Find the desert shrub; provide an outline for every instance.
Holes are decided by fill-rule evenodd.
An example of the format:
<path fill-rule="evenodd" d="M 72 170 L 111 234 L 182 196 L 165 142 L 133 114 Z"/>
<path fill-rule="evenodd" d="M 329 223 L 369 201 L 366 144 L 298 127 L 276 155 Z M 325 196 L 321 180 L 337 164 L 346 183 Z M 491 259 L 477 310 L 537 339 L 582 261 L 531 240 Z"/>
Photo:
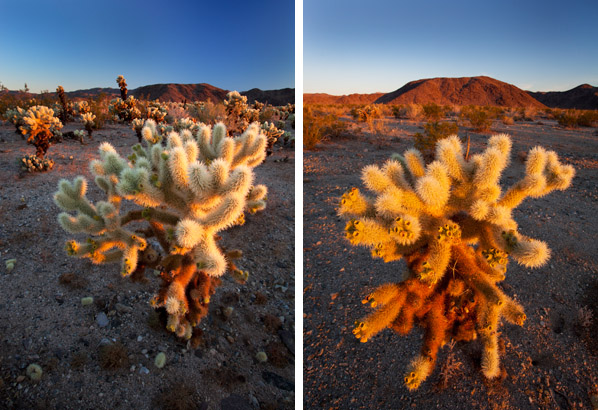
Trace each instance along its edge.
<path fill-rule="evenodd" d="M 502 123 L 506 125 L 512 125 L 514 124 L 514 120 L 513 117 L 506 115 L 505 115 L 501 117 L 501 119 Z"/>
<path fill-rule="evenodd" d="M 146 269 L 159 270 L 162 283 L 150 303 L 155 309 L 165 309 L 168 315 L 167 329 L 188 340 L 202 319 L 208 312 L 210 299 L 220 282 L 220 277 L 228 270 L 239 283 L 247 281 L 248 273 L 239 269 L 233 261 L 241 257 L 242 251 L 230 249 L 223 251 L 218 241 L 220 231 L 245 222 L 245 213 L 254 213 L 265 208 L 266 186 L 253 184 L 254 168 L 265 160 L 266 138 L 255 123 L 239 136 L 229 138 L 224 124 L 218 124 L 212 128 L 203 125 L 195 135 L 186 130 L 180 133 L 159 134 L 155 121 L 147 120 L 142 132 L 145 145 L 135 144 L 129 157 L 122 158 L 109 143 L 102 143 L 99 149 L 100 159 L 93 160 L 89 167 L 96 184 L 107 196 L 107 200 L 93 204 L 86 196 L 87 182 L 81 175 L 72 181 L 61 179 L 53 201 L 64 211 L 57 217 L 61 227 L 67 232 L 86 235 L 85 241 L 68 240 L 65 249 L 70 256 L 88 259 L 95 264 L 120 263 L 120 275 L 136 280 L 143 279 Z M 127 214 L 121 214 L 121 203 L 125 200 L 133 201 L 139 208 L 127 206 Z M 128 226 L 133 222 L 149 223 L 146 229 Z"/>
<path fill-rule="evenodd" d="M 557 118 L 558 124 L 566 128 L 576 128 L 578 127 L 577 118 L 578 118 L 576 113 L 572 110 L 568 110 L 566 111 L 561 113 Z"/>
<path fill-rule="evenodd" d="M 546 243 L 523 235 L 513 217 L 513 210 L 527 197 L 541 197 L 555 190 L 563 190 L 570 186 L 575 169 L 559 162 L 557 154 L 539 147 L 533 148 L 528 155 L 523 178 L 504 191 L 499 184 L 501 175 L 508 164 L 512 142 L 506 134 L 492 136 L 485 151 L 465 159 L 462 142 L 455 136 L 437 142 L 436 160 L 426 166 L 418 150 L 410 149 L 402 155 L 395 155 L 382 166 L 370 165 L 362 170 L 362 179 L 372 194 L 362 194 L 358 188 L 352 188 L 342 196 L 339 214 L 348 220 L 344 234 L 352 245 L 369 248 L 373 257 L 388 263 L 405 258 L 407 273 L 399 273 L 396 282 L 379 285 L 361 301 L 377 310 L 355 323 L 354 334 L 361 342 L 366 342 L 388 327 L 402 335 L 408 335 L 415 324 L 421 326 L 424 331 L 422 350 L 409 364 L 404 381 L 409 390 L 417 389 L 430 374 L 435 366 L 439 349 L 447 342 L 480 340 L 482 345 L 481 369 L 486 379 L 496 379 L 500 374 L 500 324 L 502 319 L 521 327 L 526 319 L 523 307 L 500 288 L 498 283 L 504 280 L 510 258 L 529 269 L 546 265 L 551 253 Z"/>
<path fill-rule="evenodd" d="M 95 129 L 99 129 L 103 128 L 105 124 L 110 118 L 110 112 L 108 99 L 106 93 L 100 93 L 96 98 L 89 101 L 90 111 L 92 113 L 95 115 L 94 125 Z"/>
<path fill-rule="evenodd" d="M 422 105 L 423 114 L 424 118 L 429 122 L 436 122 L 440 120 L 445 114 L 444 108 L 437 104 L 432 102 L 432 103 Z"/>
<path fill-rule="evenodd" d="M 452 135 L 457 135 L 459 128 L 457 124 L 453 122 L 433 122 L 424 124 L 424 134 L 418 132 L 414 136 L 414 147 L 423 153 L 425 158 L 431 158 L 435 152 L 436 144 L 439 140 L 446 138 Z"/>
<path fill-rule="evenodd" d="M 596 110 L 583 110 L 579 115 L 577 119 L 577 123 L 579 126 L 586 127 L 593 127 L 597 125 L 598 121 L 598 111 Z"/>
<path fill-rule="evenodd" d="M 515 114 L 514 119 L 516 121 L 524 121 L 529 122 L 534 121 L 534 119 L 537 115 L 538 114 L 538 110 L 536 108 L 532 107 L 522 107 L 517 110 L 516 116 Z"/>
<path fill-rule="evenodd" d="M 271 106 L 268 106 L 264 108 L 262 103 L 262 107 L 261 112 L 258 108 L 253 108 L 259 112 L 258 116 L 259 122 L 263 123 L 266 122 L 272 122 L 274 118 L 281 118 L 277 109 Z"/>
<path fill-rule="evenodd" d="M 393 115 L 398 119 L 403 119 L 418 120 L 422 118 L 423 114 L 423 110 L 421 105 L 411 103 L 406 105 L 394 106 L 393 109 Z"/>
<path fill-rule="evenodd" d="M 304 105 L 303 132 L 303 141 L 305 149 L 313 149 L 317 143 L 321 142 L 325 138 L 338 138 L 345 134 L 347 129 L 347 124 L 339 119 L 337 115 L 323 113 L 318 111 L 309 105 Z"/>
<path fill-rule="evenodd" d="M 461 114 L 461 118 L 467 120 L 473 129 L 477 132 L 482 132 L 489 131 L 491 127 L 492 123 L 492 117 L 488 111 L 481 107 L 471 106 L 462 107 Z"/>
<path fill-rule="evenodd" d="M 195 119 L 199 122 L 210 125 L 213 125 L 224 120 L 227 115 L 226 110 L 226 106 L 222 104 L 216 104 L 210 101 L 204 102 L 198 102 L 188 106 L 187 110 L 188 110 L 190 116 Z"/>

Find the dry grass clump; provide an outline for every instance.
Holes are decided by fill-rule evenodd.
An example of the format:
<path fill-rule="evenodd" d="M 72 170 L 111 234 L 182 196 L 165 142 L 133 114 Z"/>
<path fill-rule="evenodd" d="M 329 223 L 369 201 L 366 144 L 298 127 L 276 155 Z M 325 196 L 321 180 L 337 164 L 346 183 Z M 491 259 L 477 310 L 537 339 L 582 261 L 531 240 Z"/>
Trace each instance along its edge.
<path fill-rule="evenodd" d="M 172 383 L 166 388 L 161 388 L 159 393 L 154 398 L 152 407 L 164 410 L 195 410 L 201 407 L 196 389 L 191 386 L 181 378 L 181 380 L 178 380 Z"/>
<path fill-rule="evenodd" d="M 492 120 L 494 116 L 492 110 L 487 107 L 481 107 L 469 105 L 470 106 L 463 106 L 460 115 L 461 120 L 468 122 L 475 132 L 485 132 L 490 131 L 492 124 Z"/>

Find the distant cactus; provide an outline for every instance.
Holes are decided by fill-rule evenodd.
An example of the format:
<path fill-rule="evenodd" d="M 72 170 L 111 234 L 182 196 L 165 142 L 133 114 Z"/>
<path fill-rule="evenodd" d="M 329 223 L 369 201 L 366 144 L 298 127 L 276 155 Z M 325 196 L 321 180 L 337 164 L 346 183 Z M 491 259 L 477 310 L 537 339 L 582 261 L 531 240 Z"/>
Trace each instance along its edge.
<path fill-rule="evenodd" d="M 43 159 L 47 151 L 50 146 L 55 135 L 60 134 L 60 129 L 62 128 L 62 124 L 59 119 L 54 116 L 54 111 L 44 106 L 34 106 L 29 109 L 22 118 L 23 124 L 20 128 L 22 134 L 27 137 L 27 142 L 36 147 L 36 155 L 39 159 Z"/>
<path fill-rule="evenodd" d="M 61 108 L 58 112 L 58 116 L 62 123 L 65 124 L 73 117 L 73 104 L 67 101 L 65 92 L 63 87 L 59 85 L 56 90 L 60 103 Z"/>
<path fill-rule="evenodd" d="M 242 96 L 236 91 L 232 91 L 228 93 L 224 103 L 226 111 L 227 121 L 227 125 L 229 128 L 229 132 L 242 132 L 247 128 L 250 123 L 259 121 L 259 110 L 247 107 L 247 96 Z"/>
<path fill-rule="evenodd" d="M 497 283 L 504 280 L 509 257 L 529 268 L 543 266 L 551 254 L 546 243 L 520 234 L 511 212 L 527 197 L 541 197 L 555 190 L 564 190 L 569 186 L 574 175 L 574 168 L 560 163 L 556 153 L 540 147 L 533 148 L 527 158 L 525 176 L 503 193 L 499 184 L 501 174 L 509 162 L 511 139 L 505 134 L 490 137 L 487 149 L 483 153 L 464 158 L 462 144 L 456 136 L 439 141 L 436 148 L 436 160 L 426 166 L 418 150 L 412 149 L 388 161 L 381 167 L 373 165 L 363 168 L 362 179 L 374 196 L 364 195 L 355 187 L 343 196 L 339 213 L 350 220 L 346 226 L 346 235 L 351 244 L 369 247 L 374 257 L 390 262 L 405 258 L 409 270 L 402 281 L 381 285 L 362 301 L 377 309 L 370 316 L 357 322 L 353 333 L 363 343 L 388 327 L 403 335 L 410 333 L 414 324 L 419 324 L 425 331 L 421 353 L 410 364 L 404 380 L 410 390 L 418 388 L 434 369 L 438 349 L 450 340 L 467 341 L 480 337 L 484 346 L 481 365 L 484 375 L 491 380 L 500 374 L 498 341 L 500 318 L 522 326 L 526 318 L 522 306 L 499 289 Z"/>
<path fill-rule="evenodd" d="M 126 102 L 127 98 L 127 92 L 128 94 L 127 86 L 125 78 L 121 75 L 119 75 L 116 80 L 117 83 L 120 89 L 121 95 L 121 100 Z"/>
<path fill-rule="evenodd" d="M 142 119 L 137 118 L 132 121 L 132 128 L 136 133 L 139 143 L 143 142 L 142 141 L 142 130 L 145 123 L 146 122 Z"/>
<path fill-rule="evenodd" d="M 148 120 L 142 131 L 145 147 L 138 143 L 132 147 L 133 153 L 126 159 L 121 157 L 109 143 L 100 145 L 100 159 L 90 162 L 90 168 L 96 183 L 107 195 L 107 200 L 93 204 L 86 198 L 87 182 L 83 177 L 76 177 L 73 181 L 61 180 L 54 198 L 56 204 L 65 211 L 57 217 L 62 228 L 71 233 L 85 233 L 89 237 L 83 242 L 67 241 L 66 248 L 68 255 L 88 259 L 97 264 L 120 262 L 120 275 L 140 279 L 148 267 L 158 270 L 163 283 L 151 303 L 155 308 L 164 307 L 168 314 L 167 328 L 182 338 L 191 338 L 193 329 L 207 313 L 211 295 L 220 282 L 219 278 L 228 269 L 238 281 L 247 280 L 247 273 L 235 267 L 233 260 L 240 257 L 241 251 L 223 251 L 218 244 L 218 232 L 244 222 L 244 212 L 254 212 L 264 209 L 267 189 L 262 185 L 254 185 L 253 169 L 265 159 L 266 138 L 254 124 L 242 135 L 230 139 L 223 124 L 218 124 L 212 129 L 204 125 L 194 134 L 185 129 L 181 133 L 171 132 L 165 137 L 158 132 L 155 122 Z M 125 198 L 143 208 L 120 215 L 120 205 Z M 134 231 L 126 227 L 129 222 L 146 220 L 149 224 L 148 229 Z M 158 242 L 161 250 L 154 247 Z M 153 246 L 150 237 L 156 240 Z"/>

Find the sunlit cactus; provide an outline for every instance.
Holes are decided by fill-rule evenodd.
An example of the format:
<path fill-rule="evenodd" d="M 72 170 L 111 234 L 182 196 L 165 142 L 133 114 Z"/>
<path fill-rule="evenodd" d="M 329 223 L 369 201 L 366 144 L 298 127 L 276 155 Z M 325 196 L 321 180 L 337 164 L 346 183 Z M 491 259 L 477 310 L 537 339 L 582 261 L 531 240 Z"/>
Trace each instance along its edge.
<path fill-rule="evenodd" d="M 36 147 L 36 156 L 42 160 L 50 146 L 55 135 L 59 134 L 62 124 L 59 119 L 54 116 L 54 111 L 48 107 L 42 106 L 34 106 L 29 109 L 22 118 L 23 125 L 20 128 L 22 134 L 26 137 L 28 142 Z"/>
<path fill-rule="evenodd" d="M 147 108 L 147 118 L 153 120 L 157 123 L 161 123 L 164 122 L 165 118 L 168 113 L 167 109 L 161 105 L 157 99 L 156 101 L 150 102 Z"/>
<path fill-rule="evenodd" d="M 255 124 L 240 136 L 228 137 L 224 124 L 217 124 L 212 128 L 202 125 L 194 135 L 187 130 L 165 134 L 158 133 L 155 121 L 148 120 L 142 131 L 145 145 L 135 144 L 128 159 L 122 158 L 110 144 L 104 142 L 100 147 L 100 159 L 90 162 L 90 169 L 95 178 L 95 184 L 107 194 L 107 200 L 93 204 L 86 198 L 87 182 L 82 176 L 71 181 L 61 179 L 58 192 L 54 196 L 55 203 L 64 211 L 58 218 L 60 224 L 67 232 L 88 234 L 84 242 L 67 241 L 66 250 L 69 255 L 88 259 L 97 264 L 119 262 L 121 275 L 141 279 L 147 267 L 159 271 L 163 283 L 151 302 L 152 306 L 165 309 L 168 314 L 167 328 L 182 338 L 191 338 L 193 329 L 207 313 L 210 299 L 220 281 L 219 277 L 228 269 L 236 280 L 247 280 L 247 273 L 237 268 L 232 261 L 242 256 L 239 250 L 224 251 L 219 245 L 218 232 L 244 222 L 244 212 L 254 213 L 265 208 L 266 186 L 254 184 L 253 168 L 263 162 L 265 155 L 266 138 Z M 121 215 L 120 209 L 122 200 L 129 200 L 142 207 Z M 133 230 L 127 227 L 129 222 L 149 222 L 149 228 Z M 159 244 L 161 249 L 157 249 L 152 244 Z"/>
<path fill-rule="evenodd" d="M 284 130 L 280 130 L 272 123 L 266 121 L 261 127 L 262 130 L 267 137 L 268 142 L 267 147 L 267 151 L 268 155 L 272 154 L 272 148 L 279 138 L 284 134 Z"/>
<path fill-rule="evenodd" d="M 91 112 L 91 108 L 88 102 L 89 101 L 78 101 L 73 103 L 73 112 L 75 116 L 80 116 L 87 113 Z"/>
<path fill-rule="evenodd" d="M 90 138 L 92 137 L 93 128 L 95 125 L 94 119 L 95 121 L 96 116 L 90 112 L 81 115 L 81 118 L 84 124 L 84 126 Z"/>
<path fill-rule="evenodd" d="M 116 121 L 120 121 L 128 123 L 141 116 L 141 112 L 137 106 L 139 102 L 133 96 L 129 96 L 125 101 L 119 98 L 112 100 L 109 109 Z"/>
<path fill-rule="evenodd" d="M 17 133 L 21 134 L 21 126 L 25 125 L 23 119 L 28 111 L 20 107 L 15 107 L 15 109 L 9 109 L 5 112 L 4 117 L 7 121 L 11 122 L 15 127 Z"/>
<path fill-rule="evenodd" d="M 121 75 L 119 75 L 116 80 L 117 83 L 120 89 L 121 95 L 121 100 L 126 102 L 127 98 L 127 92 L 128 94 L 127 86 L 125 78 Z"/>
<path fill-rule="evenodd" d="M 417 389 L 433 370 L 439 348 L 451 340 L 470 341 L 479 337 L 484 346 L 481 367 L 486 378 L 496 378 L 500 372 L 498 344 L 500 319 L 522 326 L 526 318 L 522 306 L 502 291 L 496 284 L 504 280 L 509 258 L 528 268 L 543 266 L 549 258 L 551 252 L 545 242 L 522 235 L 511 213 L 526 197 L 541 197 L 555 190 L 565 190 L 570 184 L 575 172 L 571 166 L 561 164 L 555 152 L 537 146 L 528 153 L 524 177 L 504 192 L 499 185 L 500 176 L 509 163 L 511 140 L 506 134 L 491 137 L 484 152 L 465 158 L 461 141 L 455 135 L 437 142 L 435 161 L 425 164 L 419 151 L 411 148 L 402 155 L 395 155 L 381 167 L 374 165 L 367 166 L 362 173 L 363 182 L 374 195 L 365 195 L 355 187 L 343 195 L 339 214 L 349 219 L 345 235 L 352 244 L 371 248 L 372 256 L 390 262 L 405 258 L 408 271 L 398 282 L 381 285 L 362 301 L 377 309 L 372 314 L 356 322 L 353 332 L 361 342 L 366 342 L 387 327 L 403 335 L 410 333 L 414 324 L 419 324 L 425 331 L 421 353 L 410 364 L 404 380 L 408 389 Z"/>

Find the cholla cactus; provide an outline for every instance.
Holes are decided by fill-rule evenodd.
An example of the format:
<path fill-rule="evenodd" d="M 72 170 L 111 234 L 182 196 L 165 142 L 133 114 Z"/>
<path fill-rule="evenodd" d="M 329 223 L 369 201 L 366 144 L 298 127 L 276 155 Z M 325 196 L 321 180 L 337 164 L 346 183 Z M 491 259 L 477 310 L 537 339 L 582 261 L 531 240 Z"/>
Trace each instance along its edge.
<path fill-rule="evenodd" d="M 154 307 L 164 307 L 168 313 L 168 329 L 181 337 L 190 338 L 192 330 L 207 313 L 210 296 L 219 282 L 219 278 L 228 268 L 236 278 L 246 279 L 247 274 L 235 267 L 231 260 L 240 256 L 240 251 L 223 252 L 217 244 L 219 231 L 243 223 L 245 211 L 254 212 L 264 209 L 267 189 L 262 185 L 254 185 L 253 168 L 264 160 L 266 139 L 257 126 L 249 127 L 243 135 L 233 138 L 227 137 L 225 126 L 219 123 L 211 129 L 205 125 L 194 135 L 187 131 L 169 133 L 163 146 L 163 136 L 157 132 L 155 122 L 148 120 L 142 131 L 145 145 L 136 144 L 127 160 L 121 157 L 109 143 L 100 145 L 100 159 L 91 162 L 90 167 L 96 183 L 107 195 L 107 200 L 92 204 L 86 197 L 87 181 L 81 176 L 71 181 L 61 180 L 54 198 L 56 204 L 63 210 L 58 219 L 62 228 L 71 233 L 85 233 L 90 235 L 85 242 L 69 241 L 66 246 L 67 253 L 75 257 L 86 258 L 97 264 L 120 261 L 122 276 L 142 277 L 146 268 L 150 267 L 159 270 L 163 281 L 161 288 L 151 302 Z M 123 199 L 130 200 L 144 208 L 120 216 L 120 205 Z M 150 227 L 145 231 L 127 229 L 128 222 L 148 220 Z M 153 248 L 150 237 L 155 237 L 164 254 Z"/>
<path fill-rule="evenodd" d="M 160 102 L 156 100 L 155 102 L 150 102 L 147 108 L 147 118 L 153 120 L 157 123 L 161 123 L 164 122 L 165 118 L 168 113 L 168 111 L 165 107 L 161 106 Z"/>
<path fill-rule="evenodd" d="M 569 186 L 574 175 L 574 168 L 560 163 L 556 153 L 537 147 L 531 150 L 527 159 L 525 176 L 504 193 L 499 185 L 501 173 L 508 164 L 511 147 L 511 138 L 503 134 L 491 137 L 487 148 L 483 153 L 464 158 L 462 144 L 456 136 L 439 141 L 436 150 L 436 160 L 425 166 L 420 153 L 416 149 L 407 150 L 403 156 L 397 155 L 380 167 L 373 165 L 363 168 L 362 179 L 375 196 L 365 196 L 355 187 L 343 196 L 339 214 L 351 219 L 346 227 L 346 236 L 352 244 L 370 247 L 373 256 L 388 262 L 406 258 L 408 273 L 402 282 L 381 285 L 362 302 L 379 308 L 366 318 L 356 322 L 353 332 L 361 342 L 365 342 L 388 326 L 402 335 L 409 333 L 415 322 L 425 329 L 422 353 L 412 361 L 405 377 L 408 389 L 416 389 L 431 373 L 440 347 L 451 339 L 469 341 L 479 336 L 484 346 L 481 366 L 485 376 L 490 379 L 499 376 L 498 328 L 501 318 L 522 326 L 526 318 L 522 306 L 501 291 L 496 283 L 504 280 L 509 257 L 529 268 L 543 266 L 551 255 L 545 243 L 521 234 L 511 212 L 527 197 L 541 197 L 554 190 L 564 190 Z"/>
<path fill-rule="evenodd" d="M 119 75 L 116 80 L 117 83 L 120 89 L 121 95 L 121 100 L 126 102 L 127 98 L 127 92 L 128 94 L 127 86 L 125 78 L 121 75 Z"/>
<path fill-rule="evenodd" d="M 279 130 L 273 123 L 265 122 L 261 127 L 262 130 L 267 137 L 268 142 L 267 147 L 267 151 L 268 155 L 272 154 L 272 148 L 278 139 L 280 137 L 284 134 L 284 130 Z"/>
<path fill-rule="evenodd" d="M 23 119 L 26 114 L 26 110 L 19 107 L 15 107 L 15 109 L 7 109 L 3 117 L 10 122 L 15 126 L 17 133 L 21 134 L 21 126 L 25 125 Z"/>
<path fill-rule="evenodd" d="M 79 116 L 91 112 L 91 108 L 89 105 L 88 101 L 78 101 L 73 104 L 73 111 L 74 115 Z"/>
<path fill-rule="evenodd" d="M 142 119 L 137 118 L 132 121 L 132 128 L 136 133 L 136 135 L 140 144 L 142 141 L 142 130 L 145 123 L 146 122 Z"/>
<path fill-rule="evenodd" d="M 91 140 L 93 128 L 95 124 L 94 121 L 96 117 L 95 115 L 90 112 L 87 113 L 83 114 L 82 113 L 81 118 L 87 131 L 88 135 Z"/>
<path fill-rule="evenodd" d="M 59 85 L 56 90 L 59 98 L 60 104 L 60 111 L 58 111 L 58 115 L 62 123 L 65 124 L 72 118 L 73 114 L 73 104 L 67 101 L 64 89 L 63 87 Z"/>
<path fill-rule="evenodd" d="M 241 132 L 246 129 L 249 124 L 259 120 L 259 110 L 247 107 L 247 96 L 242 96 L 236 91 L 232 91 L 227 94 L 226 100 L 224 102 L 227 118 L 227 123 L 229 127 L 229 132 Z"/>
<path fill-rule="evenodd" d="M 368 105 L 361 107 L 356 107 L 351 110 L 351 115 L 358 121 L 362 122 L 366 122 L 372 119 L 379 118 L 381 114 L 381 111 L 378 105 L 374 104 L 370 104 L 372 105 Z"/>
<path fill-rule="evenodd" d="M 34 106 L 29 109 L 22 118 L 23 124 L 20 128 L 22 134 L 27 137 L 27 142 L 36 147 L 36 157 L 43 159 L 49 147 L 52 143 L 52 138 L 57 134 L 62 127 L 60 120 L 54 116 L 54 111 L 44 106 Z"/>
<path fill-rule="evenodd" d="M 46 158 L 40 158 L 35 155 L 30 155 L 23 157 L 20 161 L 21 169 L 28 172 L 44 172 L 49 170 L 53 168 L 54 162 L 52 159 Z"/>
<path fill-rule="evenodd" d="M 203 124 L 199 123 L 199 125 L 197 122 L 190 118 L 183 118 L 176 120 L 174 124 L 173 125 L 174 130 L 177 132 L 181 132 L 184 130 L 188 130 L 192 132 L 192 133 L 196 133 L 200 128 Z"/>
<path fill-rule="evenodd" d="M 73 132 L 74 138 L 78 140 L 81 144 L 84 144 L 84 140 L 86 132 L 82 130 L 76 130 L 74 131 Z"/>
<path fill-rule="evenodd" d="M 111 114 L 119 121 L 130 123 L 135 119 L 141 117 L 141 112 L 137 107 L 138 101 L 132 96 L 130 96 L 125 100 L 118 98 L 112 101 L 109 109 Z"/>

